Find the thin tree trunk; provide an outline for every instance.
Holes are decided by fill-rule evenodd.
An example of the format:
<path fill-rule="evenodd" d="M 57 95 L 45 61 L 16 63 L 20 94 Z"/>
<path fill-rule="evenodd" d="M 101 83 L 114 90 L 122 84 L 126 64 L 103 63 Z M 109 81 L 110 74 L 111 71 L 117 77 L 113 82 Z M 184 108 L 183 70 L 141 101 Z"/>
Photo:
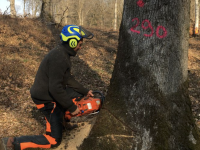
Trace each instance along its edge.
<path fill-rule="evenodd" d="M 66 0 L 64 1 L 66 5 L 68 8 L 67 12 L 65 14 L 64 24 L 67 25 L 68 23 L 68 19 L 69 15 L 68 17 L 69 13 L 69 4 L 68 0 Z"/>
<path fill-rule="evenodd" d="M 114 25 L 114 30 L 118 29 L 117 28 L 117 0 L 115 2 L 115 12 Z"/>
<path fill-rule="evenodd" d="M 16 15 L 15 2 L 15 0 L 10 0 L 10 4 L 11 16 L 15 17 Z"/>
<path fill-rule="evenodd" d="M 24 15 L 22 16 L 26 16 L 26 0 L 24 0 L 24 4 L 23 13 Z"/>
<path fill-rule="evenodd" d="M 81 25 L 83 25 L 84 17 L 83 11 L 82 9 L 81 16 Z"/>
<path fill-rule="evenodd" d="M 83 16 L 82 8 L 81 10 L 82 6 L 79 11 L 79 25 L 82 25 L 82 21 L 83 17 L 82 14 Z"/>
<path fill-rule="evenodd" d="M 33 3 L 35 3 L 34 13 L 34 17 L 38 16 L 37 15 L 38 9 L 39 9 L 39 5 L 40 5 L 38 1 Z"/>
<path fill-rule="evenodd" d="M 197 35 L 199 32 L 199 0 L 195 0 L 195 30 L 194 34 Z"/>
<path fill-rule="evenodd" d="M 33 0 L 31 0 L 32 12 L 32 16 L 31 14 L 32 18 L 35 17 L 34 14 L 34 4 Z"/>

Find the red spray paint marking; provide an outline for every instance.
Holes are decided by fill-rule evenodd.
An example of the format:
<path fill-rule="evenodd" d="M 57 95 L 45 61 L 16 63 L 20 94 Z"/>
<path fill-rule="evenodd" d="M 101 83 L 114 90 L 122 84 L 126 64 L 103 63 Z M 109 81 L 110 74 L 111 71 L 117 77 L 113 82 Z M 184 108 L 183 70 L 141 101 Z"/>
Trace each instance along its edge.
<path fill-rule="evenodd" d="M 158 26 L 156 30 L 156 34 L 158 38 L 163 38 L 167 36 L 167 29 L 166 31 L 165 27 L 161 26 Z M 163 31 L 163 35 L 160 35 L 159 32 L 160 29 L 164 30 Z"/>
<path fill-rule="evenodd" d="M 140 23 L 138 18 L 136 18 L 132 19 L 132 23 L 133 22 L 136 20 L 137 21 L 136 25 L 131 28 L 130 30 L 133 32 L 140 34 L 140 31 L 135 30 L 135 29 L 139 24 Z"/>
<path fill-rule="evenodd" d="M 143 7 L 145 3 L 144 4 L 143 0 L 138 0 L 137 3 L 137 4 L 139 7 Z"/>
<path fill-rule="evenodd" d="M 142 28 L 145 30 L 149 28 L 150 30 L 151 28 L 151 33 L 149 34 L 144 34 L 144 36 L 149 37 L 153 36 L 154 32 L 154 30 L 152 26 L 150 21 L 146 19 L 147 20 L 143 20 L 141 26 L 142 24 Z M 161 38 L 165 38 L 167 36 L 167 32 L 166 28 L 162 26 L 158 26 L 156 30 L 156 36 L 161 39 Z M 140 31 L 134 29 L 138 26 L 139 26 L 140 22 L 138 18 L 134 18 L 133 20 L 132 18 L 132 22 L 136 21 L 136 25 L 135 25 L 130 29 L 131 31 L 132 32 L 140 34 Z M 160 30 L 163 30 L 163 34 L 161 36 L 159 33 Z M 145 23 L 147 23 L 147 26 L 145 26 Z"/>
<path fill-rule="evenodd" d="M 149 20 L 144 20 L 142 23 L 142 28 L 145 30 L 149 28 L 151 29 L 151 34 L 144 34 L 144 36 L 149 37 L 151 37 L 153 35 L 154 31 L 152 26 Z M 145 22 L 149 23 L 148 24 L 148 26 L 144 26 Z"/>

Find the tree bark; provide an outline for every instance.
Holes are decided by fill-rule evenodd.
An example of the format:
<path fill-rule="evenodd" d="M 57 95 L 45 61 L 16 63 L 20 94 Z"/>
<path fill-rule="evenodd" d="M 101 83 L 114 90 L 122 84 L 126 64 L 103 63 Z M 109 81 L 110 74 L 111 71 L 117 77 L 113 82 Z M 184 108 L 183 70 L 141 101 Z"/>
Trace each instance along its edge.
<path fill-rule="evenodd" d="M 41 3 L 41 1 L 34 1 L 34 11 L 33 16 L 36 17 L 37 17 L 37 13 L 41 12 L 40 11 Z"/>
<path fill-rule="evenodd" d="M 194 34 L 197 35 L 198 35 L 199 31 L 199 0 L 195 0 L 195 30 Z"/>
<path fill-rule="evenodd" d="M 11 16 L 15 17 L 16 15 L 15 2 L 15 0 L 10 0 L 10 6 Z"/>
<path fill-rule="evenodd" d="M 32 6 L 31 11 L 32 12 L 31 15 L 32 18 L 35 17 L 34 14 L 34 2 L 35 1 L 31 0 L 31 8 Z"/>
<path fill-rule="evenodd" d="M 26 15 L 26 0 L 22 1 L 24 2 L 23 13 L 24 18 Z"/>
<path fill-rule="evenodd" d="M 190 32 L 189 30 L 190 35 L 193 35 L 195 30 L 195 0 L 191 0 L 190 3 Z"/>
<path fill-rule="evenodd" d="M 89 136 L 83 143 L 79 149 L 82 150 L 104 150 L 106 149 L 113 150 L 200 150 L 199 135 L 192 115 L 191 104 L 188 93 L 188 50 L 189 26 L 190 18 L 189 14 L 190 0 L 139 0 L 135 1 L 129 0 L 124 1 L 124 8 L 122 21 L 120 29 L 118 52 L 110 85 L 104 106 L 105 109 L 102 109 L 92 130 Z"/>
<path fill-rule="evenodd" d="M 117 11 L 118 13 L 117 8 L 117 0 L 115 2 L 115 12 L 114 25 L 114 29 L 116 32 L 117 26 Z"/>
<path fill-rule="evenodd" d="M 79 21 L 79 25 L 83 25 L 83 9 L 85 1 L 83 0 L 79 0 L 78 2 L 78 6 L 79 10 L 77 10 L 78 14 Z"/>
<path fill-rule="evenodd" d="M 51 0 L 42 0 L 42 4 L 40 17 L 44 20 L 49 21 L 51 21 L 52 20 L 51 9 L 50 10 L 51 6 Z"/>

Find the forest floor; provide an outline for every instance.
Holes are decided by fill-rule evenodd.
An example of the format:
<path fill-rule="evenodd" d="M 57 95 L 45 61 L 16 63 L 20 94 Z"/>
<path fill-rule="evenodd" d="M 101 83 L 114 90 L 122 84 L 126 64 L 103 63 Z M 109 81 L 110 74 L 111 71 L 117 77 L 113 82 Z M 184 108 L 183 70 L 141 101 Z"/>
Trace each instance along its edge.
<path fill-rule="evenodd" d="M 30 89 L 34 81 L 35 76 L 40 63 L 43 58 L 59 41 L 59 31 L 61 30 L 43 23 L 37 19 L 29 19 L 11 18 L 7 16 L 0 16 L 0 95 L 0 137 L 5 137 L 27 135 L 39 135 L 45 133 L 45 121 L 43 116 L 37 109 L 30 96 Z M 89 89 L 102 91 L 106 95 L 110 80 L 116 56 L 118 41 L 118 33 L 111 30 L 104 30 L 97 28 L 89 28 L 94 33 L 95 37 L 91 40 L 85 40 L 84 43 L 83 48 L 79 51 L 77 56 L 72 58 L 72 73 L 78 81 L 82 83 L 85 87 Z M 189 69 L 189 93 L 192 103 L 192 108 L 195 120 L 200 129 L 200 46 L 200 40 L 199 36 L 194 38 L 190 38 L 189 59 L 188 65 Z M 76 146 L 79 146 L 84 138 L 88 135 L 91 128 L 95 120 L 95 117 L 87 116 L 89 117 L 82 117 L 72 120 L 72 123 L 78 123 L 79 127 L 71 131 L 65 130 L 64 135 L 64 141 L 56 150 L 76 150 Z"/>
<path fill-rule="evenodd" d="M 30 96 L 30 89 L 34 81 L 35 76 L 40 63 L 43 58 L 48 52 L 50 50 L 60 42 L 59 35 L 61 30 L 43 23 L 37 19 L 29 19 L 11 18 L 7 16 L 0 16 L 0 92 L 0 137 L 18 136 L 25 135 L 39 135 L 44 133 L 45 129 L 45 119 L 37 109 Z M 75 57 L 71 57 L 72 63 L 72 73 L 79 82 L 83 84 L 87 89 L 98 90 L 106 94 L 110 80 L 116 55 L 118 36 L 118 32 L 114 32 L 109 30 L 103 30 L 96 28 L 89 29 L 94 33 L 95 37 L 91 40 L 85 40 L 82 48 Z M 72 131 L 66 130 L 63 134 L 66 142 L 62 142 L 61 146 L 59 146 L 58 150 L 62 149 L 75 150 L 76 148 L 88 134 L 95 119 L 91 116 L 86 117 L 81 117 L 72 120 L 72 123 L 78 123 L 79 127 Z"/>

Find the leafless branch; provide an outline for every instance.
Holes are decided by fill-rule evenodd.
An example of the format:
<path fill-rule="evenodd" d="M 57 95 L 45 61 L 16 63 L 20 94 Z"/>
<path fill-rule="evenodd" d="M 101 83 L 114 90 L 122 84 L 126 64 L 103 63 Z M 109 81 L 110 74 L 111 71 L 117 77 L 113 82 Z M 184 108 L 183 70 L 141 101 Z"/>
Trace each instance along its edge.
<path fill-rule="evenodd" d="M 58 27 L 59 29 L 61 22 L 62 24 L 62 20 L 66 17 L 65 16 L 64 17 L 65 13 L 68 9 L 68 6 L 63 13 L 60 23 L 59 22 Z"/>
<path fill-rule="evenodd" d="M 31 14 L 29 13 L 25 15 L 24 18 L 25 18 Z"/>
<path fill-rule="evenodd" d="M 11 6 L 7 7 L 8 8 L 4 11 L 3 15 L 5 15 L 10 7 Z"/>

